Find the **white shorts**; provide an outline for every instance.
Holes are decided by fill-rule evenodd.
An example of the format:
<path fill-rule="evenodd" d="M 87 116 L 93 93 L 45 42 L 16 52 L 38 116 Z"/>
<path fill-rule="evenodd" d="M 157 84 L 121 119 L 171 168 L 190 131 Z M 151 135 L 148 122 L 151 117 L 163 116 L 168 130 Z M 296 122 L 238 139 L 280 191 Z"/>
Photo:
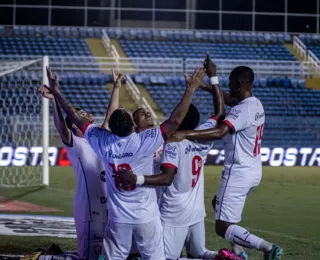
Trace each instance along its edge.
<path fill-rule="evenodd" d="M 164 239 L 164 245 L 166 258 L 169 260 L 175 260 L 180 257 L 181 252 L 184 246 L 185 246 L 188 253 L 195 257 L 201 257 L 207 250 L 205 247 L 205 229 L 204 220 L 191 226 L 183 227 L 177 227 L 167 226 L 163 225 Z"/>
<path fill-rule="evenodd" d="M 75 223 L 77 235 L 77 248 L 78 254 L 80 259 L 97 259 L 100 254 L 101 254 L 102 250 L 102 246 L 104 230 L 106 226 L 106 222 L 97 222 L 89 221 L 83 222 L 75 220 Z"/>
<path fill-rule="evenodd" d="M 163 241 L 163 231 L 161 223 L 160 218 L 158 218 L 150 222 L 139 224 L 129 224 L 117 223 L 109 221 L 106 228 L 104 236 L 103 245 L 103 253 L 106 257 L 106 259 L 118 260 L 122 260 L 127 258 L 130 252 L 131 247 L 133 239 L 135 240 L 138 249 L 143 260 L 165 260 Z"/>
<path fill-rule="evenodd" d="M 250 193 L 255 187 L 240 187 L 220 186 L 216 196 L 215 210 L 216 220 L 220 220 L 231 223 L 236 223 L 240 222 L 245 202 L 247 197 Z"/>

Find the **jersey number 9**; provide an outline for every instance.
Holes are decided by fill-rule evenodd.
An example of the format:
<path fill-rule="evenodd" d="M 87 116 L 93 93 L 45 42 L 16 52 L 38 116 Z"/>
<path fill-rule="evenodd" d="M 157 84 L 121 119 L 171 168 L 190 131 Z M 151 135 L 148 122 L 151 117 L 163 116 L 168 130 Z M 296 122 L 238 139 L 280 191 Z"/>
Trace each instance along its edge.
<path fill-rule="evenodd" d="M 115 174 L 118 173 L 122 174 L 121 171 L 123 170 L 127 170 L 131 171 L 132 170 L 130 165 L 128 164 L 122 164 L 118 165 L 117 170 L 114 164 L 109 163 L 110 166 Z M 115 181 L 115 185 L 118 190 L 121 191 L 121 190 L 130 191 L 134 190 L 136 187 L 136 185 L 132 185 L 124 187 L 121 187 L 120 183 L 116 182 Z"/>
<path fill-rule="evenodd" d="M 202 163 L 202 158 L 199 156 L 194 156 L 192 160 L 192 173 L 193 177 L 192 182 L 192 187 L 195 187 L 199 179 L 201 173 Z"/>

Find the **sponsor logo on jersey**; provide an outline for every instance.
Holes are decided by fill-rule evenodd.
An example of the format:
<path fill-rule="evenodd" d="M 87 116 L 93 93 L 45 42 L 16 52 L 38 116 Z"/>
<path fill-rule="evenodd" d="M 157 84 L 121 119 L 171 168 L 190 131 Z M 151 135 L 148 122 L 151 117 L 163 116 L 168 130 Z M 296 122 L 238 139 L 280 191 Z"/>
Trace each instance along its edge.
<path fill-rule="evenodd" d="M 92 215 L 96 216 L 100 216 L 100 213 L 95 211 L 94 212 L 93 210 Z"/>
<path fill-rule="evenodd" d="M 208 146 L 194 147 L 190 146 L 192 145 L 188 145 L 185 150 L 185 154 L 189 154 L 191 152 L 200 152 L 209 150 L 209 147 Z"/>
<path fill-rule="evenodd" d="M 105 156 L 110 157 L 114 159 L 119 159 L 124 158 L 133 157 L 133 153 L 131 152 L 125 152 L 121 154 L 114 154 L 112 150 L 107 151 L 105 152 Z"/>
<path fill-rule="evenodd" d="M 233 108 L 229 111 L 228 116 L 229 117 L 230 117 L 234 119 L 237 119 L 239 117 L 239 113 L 241 113 L 241 110 Z"/>
<path fill-rule="evenodd" d="M 165 151 L 165 155 L 174 159 L 175 159 L 177 155 L 176 150 L 177 147 L 173 145 L 167 144 L 166 147 Z"/>
<path fill-rule="evenodd" d="M 265 113 L 264 112 L 260 114 L 258 111 L 255 116 L 255 120 L 257 120 L 264 117 L 265 115 Z"/>
<path fill-rule="evenodd" d="M 101 181 L 106 182 L 105 171 L 103 171 L 100 173 L 100 177 Z"/>

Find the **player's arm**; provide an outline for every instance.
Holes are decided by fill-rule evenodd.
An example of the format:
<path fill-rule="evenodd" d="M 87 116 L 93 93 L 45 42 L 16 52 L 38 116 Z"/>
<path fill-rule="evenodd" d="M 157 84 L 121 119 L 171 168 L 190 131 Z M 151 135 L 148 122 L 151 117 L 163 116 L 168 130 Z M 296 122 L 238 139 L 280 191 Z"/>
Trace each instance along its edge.
<path fill-rule="evenodd" d="M 177 106 L 175 108 L 171 114 L 169 119 L 167 120 L 161 125 L 167 137 L 170 137 L 176 130 L 182 122 L 187 113 L 189 107 L 192 101 L 192 98 L 195 91 L 200 85 L 205 74 L 205 72 L 203 68 L 196 68 L 192 75 L 190 77 L 185 74 L 186 84 L 186 89 L 184 94 L 181 100 Z"/>
<path fill-rule="evenodd" d="M 66 124 L 59 105 L 56 101 L 54 95 L 53 95 L 51 90 L 45 85 L 43 85 L 36 91 L 40 94 L 45 98 L 49 99 L 51 101 L 53 112 L 54 123 L 57 130 L 63 142 L 64 143 L 69 146 L 72 146 L 72 137 L 71 133 Z M 50 82 L 50 80 L 54 81 L 55 87 L 56 85 L 57 90 L 59 90 L 59 83 L 57 77 L 53 78 L 52 79 L 51 71 L 47 69 L 47 75 Z"/>
<path fill-rule="evenodd" d="M 112 114 L 115 110 L 119 108 L 119 96 L 121 85 L 121 81 L 123 77 L 123 74 L 119 73 L 116 74 L 112 68 L 113 84 L 113 88 L 110 102 L 106 112 L 106 115 L 104 121 L 102 125 L 105 128 L 109 127 L 108 126 L 108 122 Z"/>
<path fill-rule="evenodd" d="M 137 175 L 132 172 L 133 171 L 126 170 L 119 172 L 114 176 L 117 182 L 118 182 L 123 186 L 129 186 L 137 184 L 139 185 L 156 186 L 169 186 L 173 183 L 174 177 L 176 173 L 176 169 L 175 169 L 168 167 L 162 167 L 162 173 L 157 174 L 153 175 Z"/>
<path fill-rule="evenodd" d="M 236 98 L 231 98 L 229 94 L 229 93 L 226 92 L 220 89 L 220 91 L 222 95 L 224 100 L 224 104 L 228 106 L 235 106 L 238 102 Z M 200 87 L 201 89 L 210 93 L 213 95 L 212 86 L 208 85 L 206 85 L 202 84 Z"/>
<path fill-rule="evenodd" d="M 225 113 L 224 99 L 220 88 L 216 72 L 217 70 L 216 64 L 213 63 L 209 56 L 209 54 L 208 53 L 204 63 L 204 68 L 205 66 L 207 76 L 208 76 L 212 82 L 211 91 L 213 98 L 213 103 L 214 111 L 217 122 L 221 122 L 224 119 Z M 215 80 L 211 80 L 211 79 L 215 78 Z"/>
<path fill-rule="evenodd" d="M 166 144 L 163 153 L 161 168 L 162 173 L 153 175 L 149 174 L 147 175 L 136 175 L 130 171 L 123 172 L 119 172 L 115 177 L 118 182 L 124 186 L 137 184 L 140 185 L 163 186 L 170 186 L 174 179 L 174 177 L 177 172 L 177 168 L 179 163 L 180 153 L 180 145 L 176 143 Z"/>
<path fill-rule="evenodd" d="M 76 109 L 61 93 L 58 87 L 58 85 L 56 85 L 57 80 L 57 76 L 53 77 L 52 73 L 50 69 L 51 68 L 47 68 L 47 73 L 49 81 L 50 89 L 56 100 L 58 104 L 59 103 L 61 107 L 70 118 L 73 123 L 81 130 L 85 128 L 85 126 L 88 126 L 90 122 L 87 118 L 83 117 L 78 113 Z"/>

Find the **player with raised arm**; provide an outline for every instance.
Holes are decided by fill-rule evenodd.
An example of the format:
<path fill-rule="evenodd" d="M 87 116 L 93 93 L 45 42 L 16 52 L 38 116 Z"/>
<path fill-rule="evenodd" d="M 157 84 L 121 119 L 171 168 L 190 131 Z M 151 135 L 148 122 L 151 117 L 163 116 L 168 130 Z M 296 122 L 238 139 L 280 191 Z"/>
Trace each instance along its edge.
<path fill-rule="evenodd" d="M 80 259 L 96 259 L 101 253 L 104 230 L 107 223 L 106 190 L 105 189 L 105 172 L 103 164 L 92 149 L 80 130 L 68 116 L 64 119 L 59 105 L 54 96 L 51 89 L 55 88 L 55 92 L 59 92 L 59 83 L 57 77 L 53 78 L 51 71 L 47 68 L 47 74 L 51 90 L 46 85 L 42 85 L 38 90 L 43 96 L 51 101 L 53 114 L 54 123 L 64 145 L 71 163 L 76 175 L 77 183 L 74 201 L 74 216 L 77 235 L 77 249 Z M 93 116 L 78 108 L 77 113 L 88 121 L 93 122 Z"/>
<path fill-rule="evenodd" d="M 165 145 L 162 161 L 162 173 L 151 176 L 144 176 L 145 180 L 143 185 L 167 186 L 160 201 L 160 208 L 161 218 L 164 230 L 164 242 L 166 257 L 168 259 L 177 259 L 180 255 L 181 250 L 185 246 L 188 252 L 192 257 L 204 259 L 228 259 L 240 259 L 233 255 L 229 251 L 221 250 L 217 258 L 218 253 L 214 251 L 210 251 L 205 248 L 205 230 L 204 219 L 205 215 L 204 196 L 204 184 L 203 167 L 208 153 L 211 149 L 214 143 L 213 141 L 202 141 L 200 142 L 186 140 L 176 143 L 169 143 Z M 218 84 L 212 86 L 215 110 L 216 114 L 196 129 L 205 129 L 215 127 L 217 120 L 224 117 L 224 107 L 223 98 Z M 200 117 L 199 113 L 196 107 L 191 104 L 187 114 L 180 126 L 177 130 L 192 130 L 196 128 L 199 123 Z M 124 173 L 120 173 L 116 176 L 117 180 L 124 186 L 128 186 L 137 184 L 137 176 L 131 170 Z M 216 71 L 216 65 L 211 62 L 207 70 L 211 70 L 215 75 Z"/>
<path fill-rule="evenodd" d="M 260 100 L 253 96 L 252 91 L 254 78 L 254 74 L 251 68 L 243 66 L 238 66 L 231 73 L 229 79 L 230 97 L 238 99 L 238 104 L 234 106 L 226 117 L 222 124 L 218 124 L 216 127 L 205 130 L 196 130 L 177 132 L 174 137 L 175 140 L 183 140 L 184 138 L 202 141 L 216 140 L 224 138 L 225 144 L 225 157 L 224 168 L 219 189 L 216 195 L 215 209 L 216 215 L 216 233 L 220 236 L 231 242 L 243 247 L 256 249 L 264 252 L 264 259 L 280 260 L 283 250 L 278 245 L 272 244 L 252 234 L 248 230 L 236 224 L 241 221 L 241 217 L 246 199 L 252 189 L 258 186 L 261 180 L 262 174 L 262 165 L 260 151 L 260 147 L 262 138 L 265 119 L 265 113 Z M 209 75 L 211 82 L 217 82 L 215 75 Z"/>
<path fill-rule="evenodd" d="M 144 259 L 151 259 L 164 260 L 163 234 L 159 210 L 156 200 L 156 194 L 154 189 L 150 187 L 142 187 L 135 185 L 128 187 L 123 187 L 117 184 L 113 179 L 113 174 L 123 168 L 132 170 L 135 172 L 142 172 L 142 169 L 152 173 L 153 161 L 153 154 L 165 140 L 167 136 L 170 137 L 176 130 L 184 118 L 191 103 L 194 91 L 197 89 L 204 75 L 204 70 L 198 67 L 194 72 L 182 98 L 180 102 L 171 114 L 170 118 L 159 126 L 139 133 L 135 133 L 134 128 L 134 124 L 130 113 L 123 109 L 118 109 L 113 112 L 109 121 L 109 127 L 111 132 L 103 128 L 96 126 L 89 120 L 81 116 L 69 101 L 64 98 L 53 85 L 52 91 L 56 99 L 66 113 L 77 126 L 83 132 L 86 139 L 104 163 L 106 170 L 106 178 L 108 201 L 108 223 L 105 231 L 103 251 L 107 259 L 118 260 L 123 260 L 128 256 L 131 246 L 133 236 L 143 260 Z M 143 178 L 139 178 L 141 183 Z"/>

